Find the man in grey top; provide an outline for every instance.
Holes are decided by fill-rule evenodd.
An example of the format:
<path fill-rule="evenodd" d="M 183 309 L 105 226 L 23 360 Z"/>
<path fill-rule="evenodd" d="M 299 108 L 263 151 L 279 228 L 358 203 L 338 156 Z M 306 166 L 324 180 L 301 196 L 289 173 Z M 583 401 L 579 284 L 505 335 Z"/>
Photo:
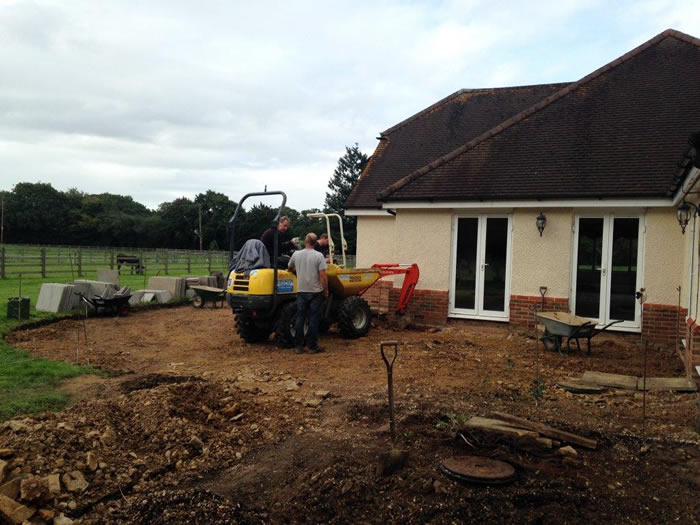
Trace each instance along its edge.
<path fill-rule="evenodd" d="M 295 329 L 295 353 L 303 353 L 304 343 L 304 326 L 308 313 L 309 321 L 309 329 L 307 344 L 311 353 L 323 352 L 323 348 L 318 345 L 318 332 L 320 320 L 320 309 L 324 297 L 328 297 L 328 283 L 326 273 L 327 266 L 324 256 L 314 249 L 318 239 L 314 233 L 308 233 L 305 238 L 305 249 L 294 252 L 289 262 L 288 269 L 297 275 L 297 313 Z"/>

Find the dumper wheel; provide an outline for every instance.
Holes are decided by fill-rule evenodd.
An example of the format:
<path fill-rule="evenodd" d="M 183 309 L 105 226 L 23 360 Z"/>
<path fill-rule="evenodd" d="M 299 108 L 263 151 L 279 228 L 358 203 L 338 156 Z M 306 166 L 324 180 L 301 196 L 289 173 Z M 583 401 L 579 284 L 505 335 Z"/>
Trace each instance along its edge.
<path fill-rule="evenodd" d="M 264 341 L 269 337 L 271 330 L 267 328 L 256 326 L 252 318 L 239 314 L 235 318 L 236 331 L 243 340 L 248 343 L 252 343 Z"/>
<path fill-rule="evenodd" d="M 289 347 L 294 346 L 296 329 L 295 327 L 297 310 L 296 305 L 296 301 L 290 301 L 279 308 L 275 322 L 275 332 L 277 341 L 283 345 Z M 304 329 L 304 333 L 308 333 L 308 321 L 306 321 Z"/>
<path fill-rule="evenodd" d="M 346 338 L 356 338 L 364 336 L 368 333 L 371 323 L 371 313 L 369 305 L 364 299 L 358 296 L 351 296 L 343 300 L 340 305 L 338 312 L 338 323 L 342 336 Z"/>

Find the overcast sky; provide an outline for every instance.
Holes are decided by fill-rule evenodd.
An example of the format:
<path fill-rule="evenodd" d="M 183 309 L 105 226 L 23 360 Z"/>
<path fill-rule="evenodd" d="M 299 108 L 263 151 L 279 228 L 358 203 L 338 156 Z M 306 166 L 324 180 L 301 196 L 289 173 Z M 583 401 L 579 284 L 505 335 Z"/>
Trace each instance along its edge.
<path fill-rule="evenodd" d="M 292 208 L 322 207 L 329 178 L 345 146 L 358 142 L 364 152 L 372 154 L 378 133 L 458 89 L 574 81 L 670 27 L 700 37 L 700 1 L 626 1 L 564 0 L 499 2 L 489 1 L 249 1 L 26 1 L 0 0 L 0 189 L 10 190 L 16 182 L 49 182 L 58 189 L 125 194 L 152 208 L 165 201 L 213 189 L 237 201 L 244 193 L 268 188 L 286 190 Z"/>

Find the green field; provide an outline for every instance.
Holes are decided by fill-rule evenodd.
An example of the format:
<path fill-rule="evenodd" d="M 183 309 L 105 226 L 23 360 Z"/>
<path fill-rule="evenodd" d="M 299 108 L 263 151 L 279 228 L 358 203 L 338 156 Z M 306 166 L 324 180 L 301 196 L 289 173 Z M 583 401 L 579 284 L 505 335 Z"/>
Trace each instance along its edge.
<path fill-rule="evenodd" d="M 66 313 L 56 314 L 36 311 L 35 307 L 41 285 L 46 282 L 59 283 L 68 283 L 79 277 L 68 267 L 65 272 L 52 274 L 44 278 L 37 274 L 27 275 L 23 274 L 21 279 L 17 276 L 0 280 L 0 421 L 16 415 L 64 408 L 70 399 L 55 388 L 61 380 L 83 374 L 100 374 L 101 372 L 90 367 L 75 366 L 67 363 L 32 357 L 26 352 L 12 348 L 5 341 L 5 335 L 17 327 L 19 321 L 6 318 L 8 298 L 18 296 L 21 288 L 21 295 L 30 299 L 31 305 L 30 318 L 28 322 L 71 315 Z M 129 286 L 133 290 L 145 288 L 149 276 L 164 275 L 162 268 L 149 269 L 148 265 L 145 275 L 131 275 L 128 270 L 123 269 L 120 281 L 122 286 Z M 170 266 L 169 275 L 177 276 L 192 275 L 208 275 L 208 260 L 199 260 L 196 265 L 191 258 L 189 273 L 185 265 Z M 82 278 L 96 280 L 96 267 L 109 268 L 109 264 L 98 265 L 95 261 L 94 265 L 86 266 Z M 222 270 L 226 268 L 212 268 Z"/>

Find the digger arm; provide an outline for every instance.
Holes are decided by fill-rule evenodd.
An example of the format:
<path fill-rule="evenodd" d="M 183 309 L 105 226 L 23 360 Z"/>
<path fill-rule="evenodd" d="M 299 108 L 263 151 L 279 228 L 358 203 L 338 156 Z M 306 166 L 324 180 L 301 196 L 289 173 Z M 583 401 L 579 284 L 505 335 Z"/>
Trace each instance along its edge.
<path fill-rule="evenodd" d="M 388 276 L 404 274 L 404 278 L 396 310 L 397 314 L 401 315 L 405 314 L 416 287 L 419 277 L 419 269 L 417 264 L 375 264 L 370 268 L 379 270 L 381 275 L 380 279 Z M 362 291 L 363 293 L 372 286 Z"/>

